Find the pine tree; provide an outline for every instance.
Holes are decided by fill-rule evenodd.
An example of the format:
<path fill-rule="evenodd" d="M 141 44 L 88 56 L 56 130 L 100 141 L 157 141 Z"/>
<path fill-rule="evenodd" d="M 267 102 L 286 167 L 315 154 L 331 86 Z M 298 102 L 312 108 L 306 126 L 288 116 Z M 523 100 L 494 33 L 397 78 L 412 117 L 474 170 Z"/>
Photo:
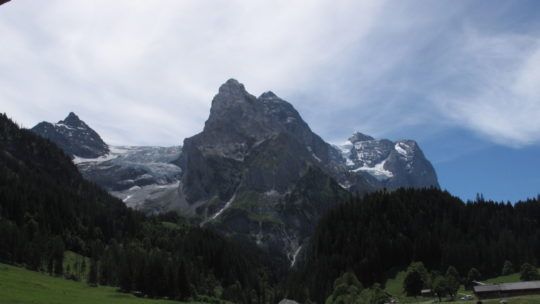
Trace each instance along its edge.
<path fill-rule="evenodd" d="M 90 263 L 89 274 L 87 283 L 91 286 L 96 287 L 98 282 L 98 267 L 97 262 L 93 257 L 90 261 Z"/>
<path fill-rule="evenodd" d="M 182 261 L 179 266 L 178 268 L 178 272 L 177 276 L 178 280 L 179 300 L 186 300 L 193 295 L 192 294 L 191 288 L 186 269 L 185 263 Z M 228 296 L 230 300 L 237 300 L 231 295 L 227 295 L 222 298 L 227 299 Z M 234 290 L 230 292 L 233 293 L 237 291 L 238 290 Z"/>
<path fill-rule="evenodd" d="M 407 296 L 412 296 L 416 297 L 416 296 L 420 295 L 424 283 L 422 280 L 421 276 L 419 272 L 415 270 L 410 270 L 407 274 L 403 283 L 403 290 L 406 292 Z"/>
<path fill-rule="evenodd" d="M 507 259 L 504 263 L 501 274 L 504 276 L 509 275 L 515 273 L 515 270 L 513 264 L 508 260 Z"/>
<path fill-rule="evenodd" d="M 437 295 L 440 303 L 443 297 L 447 295 L 448 289 L 448 284 L 446 278 L 440 275 L 437 275 L 433 280 L 432 284 L 432 288 L 433 292 Z"/>
<path fill-rule="evenodd" d="M 540 277 L 539 275 L 536 267 L 528 263 L 524 263 L 521 267 L 520 272 L 520 279 L 523 281 L 527 281 L 538 280 Z"/>
<path fill-rule="evenodd" d="M 468 273 L 467 276 L 466 288 L 471 290 L 474 284 L 473 281 L 477 281 L 481 279 L 481 273 L 475 268 L 471 268 Z"/>

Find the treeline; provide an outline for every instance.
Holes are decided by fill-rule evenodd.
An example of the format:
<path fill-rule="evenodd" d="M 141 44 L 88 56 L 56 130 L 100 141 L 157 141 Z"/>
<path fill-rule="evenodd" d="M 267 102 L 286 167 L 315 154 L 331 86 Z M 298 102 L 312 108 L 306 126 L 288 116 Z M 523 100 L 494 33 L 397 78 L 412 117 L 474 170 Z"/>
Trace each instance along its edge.
<path fill-rule="evenodd" d="M 91 284 L 103 284 L 117 286 L 121 289 L 147 296 L 177 299 L 196 299 L 204 294 L 241 303 L 269 303 L 275 301 L 276 291 L 273 287 L 285 271 L 280 262 L 269 254 L 261 254 L 257 248 L 226 239 L 208 230 L 192 227 L 173 213 L 151 218 L 132 210 L 97 186 L 83 179 L 69 157 L 51 142 L 19 127 L 4 114 L 0 118 L 0 262 L 23 265 L 31 269 L 58 275 L 68 274 L 63 268 L 64 250 L 70 250 L 90 258 L 86 280 Z"/>
<path fill-rule="evenodd" d="M 405 268 L 413 261 L 421 261 L 430 269 L 439 270 L 442 274 L 451 265 L 463 276 L 472 268 L 476 268 L 485 276 L 497 275 L 504 262 L 509 259 L 515 266 L 526 262 L 537 263 L 540 256 L 540 202 L 534 199 L 514 204 L 486 201 L 480 197 L 474 202 L 465 203 L 446 192 L 435 189 L 400 189 L 392 192 L 377 192 L 361 198 L 355 198 L 330 210 L 321 219 L 313 237 L 306 264 L 289 278 L 289 293 L 301 301 L 309 298 L 321 304 L 332 291 L 331 282 L 347 271 L 353 272 L 366 287 L 378 283 L 384 284 L 387 278 L 395 274 L 395 270 Z"/>
<path fill-rule="evenodd" d="M 96 260 L 96 275 L 90 275 L 90 283 L 115 286 L 119 286 L 121 290 L 140 293 L 153 297 L 165 297 L 182 300 L 197 299 L 200 294 L 239 303 L 274 303 L 279 295 L 274 287 L 286 270 L 281 264 L 272 265 L 273 258 L 256 248 L 252 248 L 253 253 L 236 243 L 205 229 L 177 226 L 156 216 L 146 222 L 141 232 L 141 238 L 120 244 L 114 241 L 105 246 L 94 244 L 94 251 L 91 260 Z"/>

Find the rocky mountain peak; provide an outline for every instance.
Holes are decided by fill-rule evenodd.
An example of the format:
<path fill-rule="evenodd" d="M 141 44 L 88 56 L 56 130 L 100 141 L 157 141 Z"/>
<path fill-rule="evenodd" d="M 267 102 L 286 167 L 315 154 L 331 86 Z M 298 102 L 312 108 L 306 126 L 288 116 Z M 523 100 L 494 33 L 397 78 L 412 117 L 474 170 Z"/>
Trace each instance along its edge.
<path fill-rule="evenodd" d="M 62 121 L 59 121 L 66 124 L 71 125 L 80 124 L 78 123 L 82 122 L 78 116 L 73 112 L 70 112 L 66 118 Z"/>
<path fill-rule="evenodd" d="M 32 128 L 33 132 L 43 137 L 50 139 L 67 153 L 73 157 L 91 158 L 95 158 L 103 156 L 109 153 L 109 147 L 93 129 L 91 128 L 74 113 L 70 112 L 67 117 L 63 120 L 58 121 L 58 123 L 54 124 L 47 122 L 42 122 Z"/>
<path fill-rule="evenodd" d="M 407 187 L 418 188 L 439 186 L 436 174 L 431 164 L 425 157 L 422 151 L 418 145 L 414 140 L 401 140 L 394 142 L 387 139 L 376 140 L 372 137 L 356 131 L 349 139 L 350 142 L 340 147 L 348 169 L 352 172 L 368 177 L 374 178 L 373 182 L 380 187 L 392 188 Z"/>
<path fill-rule="evenodd" d="M 359 132 L 355 132 L 348 140 L 353 144 L 357 142 L 367 141 L 374 140 L 374 138 L 370 136 Z"/>
<path fill-rule="evenodd" d="M 275 99 L 279 99 L 277 95 L 271 91 L 267 91 L 260 95 L 259 99 L 270 100 Z"/>
<path fill-rule="evenodd" d="M 231 78 L 221 85 L 219 89 L 219 94 L 232 95 L 240 95 L 245 93 L 246 91 L 244 85 L 236 80 L 236 79 Z"/>
<path fill-rule="evenodd" d="M 224 123 L 229 124 L 233 123 L 237 124 L 253 117 L 256 117 L 258 112 L 261 112 L 262 105 L 257 101 L 256 97 L 248 93 L 245 89 L 244 85 L 234 79 L 230 79 L 220 86 L 218 93 L 213 99 L 210 111 L 210 115 L 205 125 L 205 129 L 222 128 Z"/>

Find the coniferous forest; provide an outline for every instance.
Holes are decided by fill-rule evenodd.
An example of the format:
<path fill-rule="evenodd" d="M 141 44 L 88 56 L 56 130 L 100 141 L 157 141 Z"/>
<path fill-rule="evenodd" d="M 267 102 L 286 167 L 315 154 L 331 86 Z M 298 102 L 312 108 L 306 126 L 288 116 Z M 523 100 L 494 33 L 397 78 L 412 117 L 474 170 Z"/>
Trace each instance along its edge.
<path fill-rule="evenodd" d="M 506 260 L 518 266 L 524 263 L 537 264 L 540 254 L 540 203 L 536 198 L 514 204 L 486 201 L 480 196 L 473 202 L 465 203 L 446 192 L 434 188 L 421 190 L 401 189 L 391 192 L 377 192 L 361 198 L 355 198 L 330 210 L 321 219 L 313 237 L 308 259 L 304 267 L 297 272 L 291 282 L 291 286 L 309 285 L 309 293 L 293 287 L 290 292 L 301 291 L 297 298 L 310 298 L 321 304 L 332 291 L 332 282 L 347 271 L 353 272 L 364 286 L 383 283 L 394 274 L 396 269 L 404 269 L 414 261 L 423 263 L 427 268 L 444 273 L 450 267 L 454 267 L 461 277 L 466 277 L 470 269 L 476 268 L 485 278 L 499 275 Z"/>
<path fill-rule="evenodd" d="M 240 303 L 271 303 L 275 296 L 272 288 L 283 273 L 277 258 L 271 260 L 256 247 L 240 241 L 229 240 L 211 231 L 191 226 L 175 214 L 167 214 L 156 217 L 147 217 L 126 207 L 123 203 L 95 185 L 83 179 L 67 155 L 52 143 L 27 130 L 20 128 L 4 114 L 0 118 L 0 262 L 22 265 L 30 269 L 44 271 L 57 275 L 65 274 L 62 264 L 64 252 L 70 250 L 90 258 L 88 283 L 117 286 L 124 291 L 132 291 L 153 297 L 166 297 L 179 300 L 196 299 L 198 295 L 208 295 Z"/>
<path fill-rule="evenodd" d="M 302 261 L 292 270 L 283 255 L 262 250 L 247 240 L 226 238 L 213 231 L 196 227 L 175 213 L 149 217 L 130 209 L 97 186 L 83 179 L 67 155 L 52 143 L 16 125 L 5 114 L 0 116 L 0 262 L 14 264 L 59 276 L 70 274 L 63 266 L 64 253 L 68 250 L 89 258 L 87 283 L 116 286 L 121 290 L 151 297 L 185 300 L 207 296 L 239 303 L 276 303 L 285 296 L 299 301 L 332 302 L 335 282 L 356 288 L 374 286 L 373 299 L 384 300 L 379 288 L 398 270 L 404 269 L 414 261 L 421 262 L 429 269 L 445 272 L 449 268 L 454 276 L 465 276 L 474 269 L 484 277 L 500 274 L 501 268 L 507 261 L 515 265 L 526 263 L 537 265 L 540 258 L 540 203 L 537 198 L 513 204 L 487 201 L 480 197 L 474 202 L 465 203 L 446 192 L 437 189 L 382 191 L 362 197 L 351 196 L 349 200 L 328 211 L 320 220 Z"/>

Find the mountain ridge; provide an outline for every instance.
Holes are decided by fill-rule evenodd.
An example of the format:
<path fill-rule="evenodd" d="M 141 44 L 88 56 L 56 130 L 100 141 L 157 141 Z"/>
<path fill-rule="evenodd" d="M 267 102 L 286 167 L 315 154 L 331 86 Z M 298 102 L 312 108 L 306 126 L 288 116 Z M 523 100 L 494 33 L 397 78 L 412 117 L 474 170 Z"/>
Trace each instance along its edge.
<path fill-rule="evenodd" d="M 434 170 L 414 141 L 401 141 L 377 140 L 365 134 L 354 133 L 347 146 L 337 147 L 326 142 L 310 128 L 292 104 L 280 98 L 270 90 L 257 97 L 249 93 L 241 83 L 232 78 L 221 85 L 213 100 L 209 115 L 201 132 L 185 139 L 183 145 L 175 153 L 161 154 L 154 148 L 158 165 L 149 165 L 153 158 L 141 160 L 118 152 L 119 147 L 111 146 L 108 153 L 97 159 L 74 158 L 84 175 L 99 184 L 131 206 L 149 213 L 160 213 L 173 210 L 189 217 L 194 221 L 227 235 L 241 235 L 267 249 L 283 251 L 293 263 L 314 228 L 314 223 L 328 208 L 345 201 L 353 193 L 362 195 L 383 188 L 438 186 Z M 418 177 L 417 170 L 427 176 L 427 181 L 414 182 Z M 132 147 L 133 154 L 144 154 L 140 147 Z M 74 114 L 63 120 L 73 125 Z"/>

